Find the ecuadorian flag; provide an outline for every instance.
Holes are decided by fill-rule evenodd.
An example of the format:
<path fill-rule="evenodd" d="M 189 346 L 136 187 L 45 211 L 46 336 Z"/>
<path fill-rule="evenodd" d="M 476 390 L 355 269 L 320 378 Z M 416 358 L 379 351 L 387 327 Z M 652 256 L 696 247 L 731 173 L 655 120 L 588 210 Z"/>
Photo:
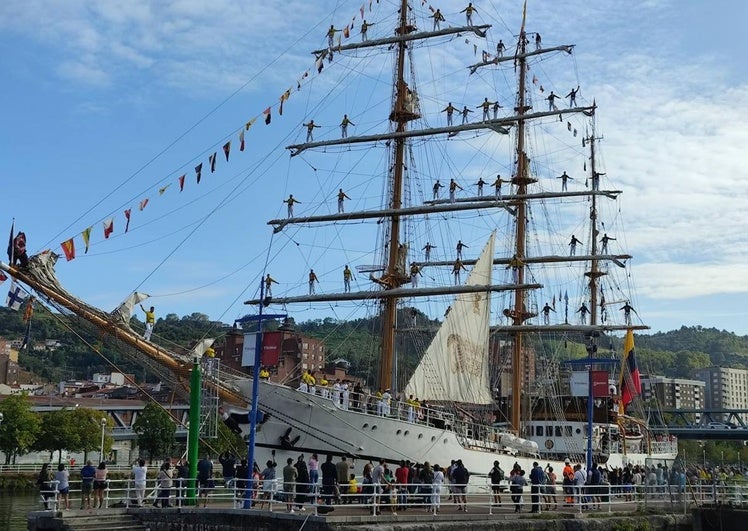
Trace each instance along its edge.
<path fill-rule="evenodd" d="M 633 335 L 633 330 L 628 330 L 624 343 L 624 354 L 622 366 L 620 383 L 619 387 L 621 391 L 621 400 L 619 412 L 624 413 L 627 405 L 632 402 L 635 396 L 641 393 L 641 385 L 639 369 L 636 360 Z"/>

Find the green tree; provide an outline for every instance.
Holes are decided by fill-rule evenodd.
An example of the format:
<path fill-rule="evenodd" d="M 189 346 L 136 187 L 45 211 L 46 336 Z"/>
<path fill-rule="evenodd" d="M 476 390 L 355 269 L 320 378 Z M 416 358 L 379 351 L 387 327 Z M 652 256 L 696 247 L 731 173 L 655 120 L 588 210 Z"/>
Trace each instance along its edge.
<path fill-rule="evenodd" d="M 77 435 L 78 443 L 75 448 L 67 448 L 68 450 L 78 452 L 84 452 L 84 460 L 88 460 L 88 452 L 101 452 L 101 439 L 102 427 L 101 423 L 102 419 L 106 419 L 103 453 L 104 457 L 111 449 L 113 442 L 111 434 L 112 420 L 102 415 L 101 411 L 88 408 L 77 408 L 71 411 L 71 417 L 77 429 Z"/>
<path fill-rule="evenodd" d="M 76 420 L 76 415 L 74 410 L 66 409 L 62 409 L 41 414 L 42 422 L 41 431 L 34 445 L 34 449 L 41 451 L 46 451 L 50 452 L 50 460 L 53 458 L 54 452 L 59 452 L 58 459 L 59 464 L 62 460 L 62 450 L 69 450 L 74 451 L 81 447 L 80 434 L 80 427 L 75 424 Z"/>
<path fill-rule="evenodd" d="M 176 429 L 176 425 L 172 417 L 157 404 L 149 402 L 133 424 L 133 429 L 137 435 L 137 441 L 140 449 L 146 451 L 151 461 L 154 456 L 165 455 L 169 453 L 174 443 Z"/>
<path fill-rule="evenodd" d="M 10 464 L 12 457 L 15 461 L 15 456 L 26 454 L 31 450 L 40 430 L 41 420 L 39 416 L 31 410 L 31 403 L 27 394 L 23 393 L 19 395 L 11 395 L 0 403 L 0 412 L 3 416 L 2 424 L 0 424 L 0 449 L 5 455 L 5 464 Z"/>

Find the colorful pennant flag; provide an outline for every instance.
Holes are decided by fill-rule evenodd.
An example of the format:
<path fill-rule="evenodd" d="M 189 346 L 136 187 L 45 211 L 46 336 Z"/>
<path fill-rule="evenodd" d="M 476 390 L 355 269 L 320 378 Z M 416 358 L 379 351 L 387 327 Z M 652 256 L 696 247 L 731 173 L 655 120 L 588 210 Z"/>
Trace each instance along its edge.
<path fill-rule="evenodd" d="M 7 277 L 3 271 L 0 271 L 0 283 L 5 282 L 3 281 L 7 280 Z"/>
<path fill-rule="evenodd" d="M 216 152 L 213 153 L 213 154 L 209 156 L 210 172 L 213 173 L 215 172 L 216 156 Z"/>
<path fill-rule="evenodd" d="M 199 185 L 201 178 L 202 167 L 203 165 L 201 162 L 199 165 L 195 167 L 196 176 L 196 180 Z"/>
<path fill-rule="evenodd" d="M 149 202 L 149 198 L 145 198 L 139 202 L 139 210 L 142 211 L 144 210 Z"/>
<path fill-rule="evenodd" d="M 230 141 L 223 145 L 223 150 L 227 163 L 229 160 L 229 158 L 231 146 L 231 142 Z"/>
<path fill-rule="evenodd" d="M 241 130 L 239 134 L 240 147 L 240 151 L 242 151 L 243 152 L 245 148 L 245 139 L 244 130 Z"/>
<path fill-rule="evenodd" d="M 75 257 L 75 249 L 74 240 L 72 237 L 64 242 L 60 243 L 65 256 L 66 261 L 72 261 Z"/>
<path fill-rule="evenodd" d="M 127 233 L 129 229 L 130 220 L 131 216 L 131 209 L 126 209 L 124 212 L 124 214 L 126 218 L 126 224 L 125 233 Z"/>
<path fill-rule="evenodd" d="M 90 236 L 92 229 L 92 227 L 89 227 L 80 233 L 83 239 L 85 247 L 84 254 L 88 253 L 89 248 Z"/>
<path fill-rule="evenodd" d="M 252 119 L 248 121 L 245 125 L 245 129 L 248 130 L 249 130 L 251 126 L 255 123 L 256 119 L 257 118 L 252 118 Z"/>
<path fill-rule="evenodd" d="M 346 39 L 350 37 L 349 26 L 346 26 L 343 30 L 343 35 Z"/>
<path fill-rule="evenodd" d="M 183 191 L 185 180 L 186 174 L 181 175 L 178 180 L 179 181 L 180 191 L 180 192 Z"/>
<path fill-rule="evenodd" d="M 8 294 L 6 298 L 6 304 L 9 308 L 13 310 L 18 311 L 26 297 L 23 293 L 21 287 L 12 282 Z"/>
<path fill-rule="evenodd" d="M 160 194 L 158 195 L 163 195 L 171 185 L 171 183 L 159 188 L 158 193 Z"/>
<path fill-rule="evenodd" d="M 267 107 L 263 112 L 263 113 L 265 116 L 265 124 L 268 125 L 271 123 L 271 107 Z"/>
<path fill-rule="evenodd" d="M 114 227 L 114 220 L 113 218 L 109 218 L 103 222 L 104 230 L 104 239 L 108 239 L 111 234 L 113 233 Z"/>

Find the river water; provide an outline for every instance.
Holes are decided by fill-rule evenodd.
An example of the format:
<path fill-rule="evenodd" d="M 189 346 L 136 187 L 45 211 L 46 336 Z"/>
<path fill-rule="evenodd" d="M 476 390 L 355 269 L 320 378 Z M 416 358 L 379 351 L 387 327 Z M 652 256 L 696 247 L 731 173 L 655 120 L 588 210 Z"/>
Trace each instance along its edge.
<path fill-rule="evenodd" d="M 23 531 L 27 530 L 27 514 L 33 510 L 39 510 L 42 508 L 38 494 L 18 494 L 0 493 L 0 530 L 11 531 Z"/>

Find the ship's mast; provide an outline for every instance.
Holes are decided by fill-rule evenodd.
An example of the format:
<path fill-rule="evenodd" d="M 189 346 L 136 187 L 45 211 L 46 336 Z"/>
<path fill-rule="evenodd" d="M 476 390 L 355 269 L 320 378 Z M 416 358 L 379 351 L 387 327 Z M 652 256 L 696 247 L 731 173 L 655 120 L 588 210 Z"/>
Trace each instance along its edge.
<path fill-rule="evenodd" d="M 385 389 L 391 387 L 395 341 L 396 317 L 398 298 L 388 298 L 383 301 L 382 332 L 382 350 L 378 382 L 381 389 Z M 405 132 L 409 120 L 413 118 L 406 108 L 406 100 L 408 96 L 408 88 L 404 78 L 405 67 L 406 41 L 398 41 L 397 46 L 396 79 L 396 91 L 393 111 L 391 115 L 391 120 L 396 123 L 396 132 Z M 405 145 L 406 139 L 401 137 L 394 140 L 394 165 L 391 190 L 392 194 L 389 208 L 395 210 L 400 209 L 402 205 L 402 189 Z M 405 275 L 405 271 L 396 271 L 401 252 L 400 245 L 400 216 L 394 214 L 390 219 L 390 230 L 388 248 L 388 257 L 385 276 L 394 280 Z M 401 0 L 400 17 L 398 34 L 402 36 L 412 31 L 407 22 L 408 7 L 407 0 Z"/>
<path fill-rule="evenodd" d="M 512 179 L 512 184 L 517 186 L 515 254 L 518 266 L 517 273 L 517 284 L 523 284 L 525 280 L 526 233 L 527 205 L 525 198 L 528 185 L 536 181 L 529 175 L 528 160 L 525 150 L 525 120 L 523 115 L 529 110 L 526 104 L 526 95 L 525 90 L 527 62 L 525 56 L 527 41 L 525 30 L 525 18 L 524 14 L 518 43 L 516 67 L 519 71 L 517 102 L 516 114 L 518 118 L 517 123 L 516 172 Z M 511 429 L 520 435 L 520 423 L 523 365 L 522 361 L 523 337 L 521 332 L 515 332 L 514 336 L 512 356 L 512 404 Z M 527 296 L 525 290 L 517 290 L 515 295 L 513 312 L 510 313 L 514 326 L 522 325 L 529 316 L 526 303 Z"/>
<path fill-rule="evenodd" d="M 590 216 L 591 230 L 591 254 L 593 258 L 590 265 L 590 270 L 584 274 L 589 278 L 590 298 L 590 311 L 591 325 L 597 325 L 599 320 L 598 315 L 598 292 L 599 284 L 598 279 L 606 274 L 599 269 L 599 261 L 596 257 L 597 253 L 597 245 L 599 234 L 597 219 L 597 198 L 594 192 L 591 196 Z M 593 117 L 591 129 L 591 133 L 585 140 L 589 142 L 590 152 L 590 156 L 591 182 L 593 191 L 599 188 L 599 176 L 596 169 L 595 136 L 594 117 Z"/>

